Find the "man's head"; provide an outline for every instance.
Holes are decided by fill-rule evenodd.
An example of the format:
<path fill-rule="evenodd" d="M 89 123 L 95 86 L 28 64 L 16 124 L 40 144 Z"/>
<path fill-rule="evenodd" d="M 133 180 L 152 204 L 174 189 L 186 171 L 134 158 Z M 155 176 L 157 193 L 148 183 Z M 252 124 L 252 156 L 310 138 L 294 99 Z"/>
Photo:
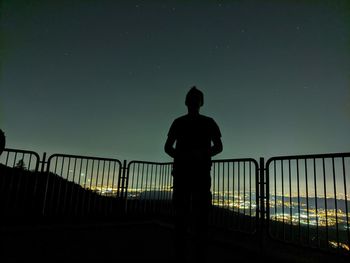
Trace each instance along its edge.
<path fill-rule="evenodd" d="M 203 106 L 204 101 L 204 97 L 203 93 L 194 86 L 189 90 L 189 91 L 186 96 L 186 98 L 185 103 L 189 110 L 192 111 L 199 111 L 199 109 L 202 105 Z"/>

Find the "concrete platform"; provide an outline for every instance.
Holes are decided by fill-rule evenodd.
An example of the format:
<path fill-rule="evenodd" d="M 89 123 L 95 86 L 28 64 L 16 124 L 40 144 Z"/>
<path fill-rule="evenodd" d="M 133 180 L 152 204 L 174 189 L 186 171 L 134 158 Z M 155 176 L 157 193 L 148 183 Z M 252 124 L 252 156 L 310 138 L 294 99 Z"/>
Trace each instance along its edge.
<path fill-rule="evenodd" d="M 0 262 L 4 263 L 11 262 L 132 262 L 174 262 L 173 231 L 171 224 L 154 221 L 135 222 L 128 222 L 89 224 L 77 224 L 71 225 L 61 224 L 22 226 L 2 226 L 1 231 L 1 249 Z M 325 254 L 309 249 L 290 247 L 280 243 L 267 242 L 261 247 L 260 241 L 253 236 L 237 233 L 222 232 L 211 229 L 209 236 L 209 248 L 207 252 L 207 262 L 262 262 L 266 260 L 270 262 L 330 262 L 346 262 L 349 258 L 329 254 Z M 189 239 L 188 245 L 189 249 L 188 262 L 192 262 L 191 249 L 191 243 Z"/>

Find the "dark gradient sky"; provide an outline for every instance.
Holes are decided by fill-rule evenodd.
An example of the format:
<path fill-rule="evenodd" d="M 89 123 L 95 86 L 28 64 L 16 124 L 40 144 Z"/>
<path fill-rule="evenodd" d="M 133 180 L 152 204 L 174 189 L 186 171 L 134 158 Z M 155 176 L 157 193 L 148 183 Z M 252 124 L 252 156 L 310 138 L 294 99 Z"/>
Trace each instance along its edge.
<path fill-rule="evenodd" d="M 7 147 L 53 153 L 58 152 L 75 154 L 159 161 L 171 160 L 162 150 L 168 130 L 174 118 L 186 113 L 184 98 L 189 88 L 194 84 L 205 93 L 205 102 L 201 113 L 215 118 L 223 134 L 224 151 L 217 158 L 258 157 L 263 156 L 350 151 L 350 75 L 349 4 L 344 1 L 94 1 L 19 1 L 3 0 L 1 8 L 1 51 L 0 126 L 7 135 Z"/>

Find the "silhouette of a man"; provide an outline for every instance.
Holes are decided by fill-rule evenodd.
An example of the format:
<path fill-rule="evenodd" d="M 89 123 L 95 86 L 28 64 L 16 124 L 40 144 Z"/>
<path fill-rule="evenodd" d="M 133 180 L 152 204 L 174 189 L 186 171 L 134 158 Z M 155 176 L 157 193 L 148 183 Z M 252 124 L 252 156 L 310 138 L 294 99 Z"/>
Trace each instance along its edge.
<path fill-rule="evenodd" d="M 206 238 L 207 232 L 208 217 L 211 204 L 211 178 L 210 174 L 211 166 L 211 157 L 221 152 L 223 148 L 222 145 L 220 129 L 214 120 L 199 113 L 200 107 L 203 105 L 204 99 L 203 93 L 195 87 L 192 87 L 187 94 L 185 102 L 188 109 L 188 114 L 175 119 L 170 128 L 164 149 L 166 153 L 174 159 L 173 172 L 173 202 L 175 210 L 175 252 L 178 260 L 182 260 L 186 255 L 186 237 L 189 229 L 192 233 L 195 245 L 195 255 L 205 255 Z"/>

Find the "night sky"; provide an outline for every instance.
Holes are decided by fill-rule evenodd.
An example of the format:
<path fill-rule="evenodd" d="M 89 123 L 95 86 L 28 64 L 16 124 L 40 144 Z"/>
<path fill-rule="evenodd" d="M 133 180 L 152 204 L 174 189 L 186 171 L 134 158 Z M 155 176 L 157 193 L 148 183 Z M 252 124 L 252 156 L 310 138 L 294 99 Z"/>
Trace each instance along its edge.
<path fill-rule="evenodd" d="M 270 157 L 277 155 L 340 152 L 350 152 L 350 5 L 343 1 L 134 1 L 48 1 L 24 1 L 2 0 L 0 49 L 1 65 L 0 100 L 0 127 L 7 134 L 7 147 L 51 153 L 64 153 L 117 158 L 131 160 L 170 161 L 163 148 L 170 125 L 175 118 L 186 113 L 185 96 L 190 87 L 194 85 L 204 92 L 203 114 L 214 118 L 221 128 L 224 151 L 215 158 Z"/>

